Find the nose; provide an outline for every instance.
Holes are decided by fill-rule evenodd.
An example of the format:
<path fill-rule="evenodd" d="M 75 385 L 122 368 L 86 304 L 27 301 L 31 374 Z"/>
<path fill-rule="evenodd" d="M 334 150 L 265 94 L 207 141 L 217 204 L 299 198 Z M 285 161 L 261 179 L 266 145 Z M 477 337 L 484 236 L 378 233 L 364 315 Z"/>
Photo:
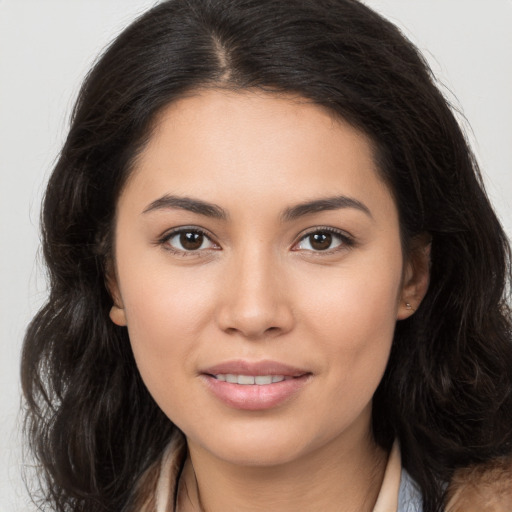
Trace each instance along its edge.
<path fill-rule="evenodd" d="M 228 334 L 241 336 L 251 340 L 255 340 L 278 336 L 288 332 L 292 329 L 295 321 L 292 308 L 290 290 L 286 285 L 284 273 L 273 259 L 257 250 L 248 250 L 230 262 L 228 273 L 224 282 L 217 311 L 217 319 L 219 327 Z"/>

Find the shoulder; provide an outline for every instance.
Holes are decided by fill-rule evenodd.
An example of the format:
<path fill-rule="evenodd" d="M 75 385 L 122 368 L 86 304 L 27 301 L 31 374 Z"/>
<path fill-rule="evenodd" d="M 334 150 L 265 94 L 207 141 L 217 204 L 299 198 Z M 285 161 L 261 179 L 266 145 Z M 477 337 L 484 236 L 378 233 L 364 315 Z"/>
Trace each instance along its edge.
<path fill-rule="evenodd" d="M 512 457 L 496 459 L 490 464 L 474 466 L 457 470 L 448 488 L 446 512 L 512 512 Z"/>

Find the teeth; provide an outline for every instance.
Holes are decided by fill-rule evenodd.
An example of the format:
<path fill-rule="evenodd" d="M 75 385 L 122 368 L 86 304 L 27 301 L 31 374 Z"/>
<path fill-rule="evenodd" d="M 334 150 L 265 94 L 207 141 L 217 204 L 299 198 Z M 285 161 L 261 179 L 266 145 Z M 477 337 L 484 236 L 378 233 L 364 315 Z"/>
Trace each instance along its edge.
<path fill-rule="evenodd" d="M 260 385 L 267 385 L 272 383 L 272 376 L 270 375 L 266 375 L 268 376 L 257 376 L 254 378 L 255 384 Z"/>
<path fill-rule="evenodd" d="M 241 385 L 266 385 L 283 381 L 286 379 L 284 375 L 275 375 L 253 376 L 244 375 L 226 374 L 216 374 L 215 377 L 217 380 L 224 381 L 230 383 L 235 383 Z"/>

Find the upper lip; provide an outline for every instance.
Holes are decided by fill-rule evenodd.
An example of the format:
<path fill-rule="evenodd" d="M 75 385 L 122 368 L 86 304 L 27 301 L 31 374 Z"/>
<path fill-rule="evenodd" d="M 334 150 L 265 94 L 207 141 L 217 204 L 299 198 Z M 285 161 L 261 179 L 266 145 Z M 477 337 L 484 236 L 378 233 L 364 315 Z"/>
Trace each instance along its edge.
<path fill-rule="evenodd" d="M 204 369 L 201 373 L 213 375 L 224 374 L 246 375 L 251 376 L 278 375 L 296 377 L 311 373 L 310 371 L 275 361 L 269 360 L 264 360 L 255 362 L 243 360 L 232 360 L 219 363 Z"/>

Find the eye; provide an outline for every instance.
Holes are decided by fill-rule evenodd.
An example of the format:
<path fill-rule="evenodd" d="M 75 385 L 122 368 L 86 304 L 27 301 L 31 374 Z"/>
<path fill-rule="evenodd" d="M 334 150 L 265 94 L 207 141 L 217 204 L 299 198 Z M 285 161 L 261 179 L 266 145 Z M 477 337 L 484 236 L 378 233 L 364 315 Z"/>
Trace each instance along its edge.
<path fill-rule="evenodd" d="M 317 230 L 309 233 L 302 237 L 298 243 L 294 248 L 294 250 L 304 250 L 318 252 L 327 252 L 339 249 L 345 246 L 347 247 L 353 244 L 352 239 L 347 235 L 332 229 L 317 229 Z"/>
<path fill-rule="evenodd" d="M 169 250 L 182 253 L 199 251 L 211 249 L 219 249 L 219 246 L 212 241 L 202 230 L 195 228 L 183 228 L 178 230 L 174 230 L 163 237 L 161 241 Z"/>

